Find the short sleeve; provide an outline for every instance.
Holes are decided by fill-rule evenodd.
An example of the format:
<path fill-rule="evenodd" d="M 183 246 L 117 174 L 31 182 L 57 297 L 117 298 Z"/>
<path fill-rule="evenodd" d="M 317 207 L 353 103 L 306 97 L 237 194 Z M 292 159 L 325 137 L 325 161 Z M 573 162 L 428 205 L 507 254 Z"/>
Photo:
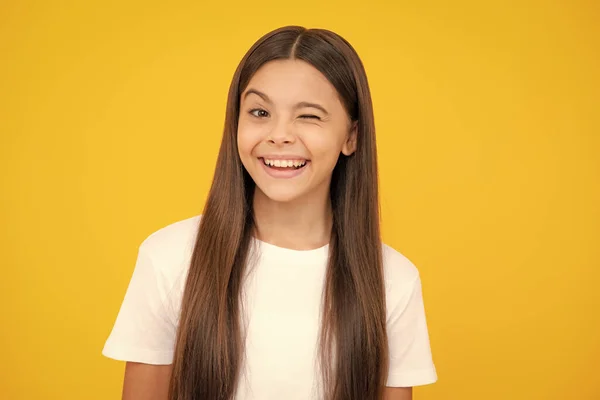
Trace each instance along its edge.
<path fill-rule="evenodd" d="M 386 386 L 393 387 L 408 387 L 424 385 L 434 383 L 438 378 L 432 357 L 422 294 L 421 280 L 417 274 L 416 279 L 403 287 L 399 287 L 391 297 L 390 311 L 387 323 L 390 365 Z"/>
<path fill-rule="evenodd" d="M 115 323 L 102 351 L 103 356 L 118 360 L 159 365 L 167 365 L 172 363 L 176 331 L 176 327 L 173 318 L 169 315 L 168 294 L 170 290 L 164 277 L 153 265 L 149 249 L 143 243 L 139 249 L 133 274 L 130 281 Z"/>

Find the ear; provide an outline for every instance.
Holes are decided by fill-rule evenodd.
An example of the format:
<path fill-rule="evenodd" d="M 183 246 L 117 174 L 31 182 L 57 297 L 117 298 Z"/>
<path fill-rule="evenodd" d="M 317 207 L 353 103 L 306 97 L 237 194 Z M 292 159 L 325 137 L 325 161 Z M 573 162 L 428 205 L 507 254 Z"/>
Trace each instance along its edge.
<path fill-rule="evenodd" d="M 347 138 L 342 148 L 342 153 L 347 156 L 351 155 L 356 151 L 357 141 L 358 121 L 353 121 Z"/>

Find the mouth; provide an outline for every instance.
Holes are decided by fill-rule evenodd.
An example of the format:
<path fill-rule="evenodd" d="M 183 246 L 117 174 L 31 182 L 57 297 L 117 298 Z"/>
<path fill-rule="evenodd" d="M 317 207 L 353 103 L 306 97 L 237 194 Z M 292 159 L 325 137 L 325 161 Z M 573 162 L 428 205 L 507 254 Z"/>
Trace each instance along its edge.
<path fill-rule="evenodd" d="M 271 169 L 280 171 L 293 170 L 298 170 L 304 168 L 311 161 L 306 159 L 288 160 L 282 160 L 266 159 L 262 157 L 258 159 L 267 167 Z"/>
<path fill-rule="evenodd" d="M 306 159 L 281 160 L 275 159 L 266 159 L 262 157 L 258 158 L 268 175 L 275 178 L 292 178 L 301 174 L 307 167 L 311 161 Z"/>

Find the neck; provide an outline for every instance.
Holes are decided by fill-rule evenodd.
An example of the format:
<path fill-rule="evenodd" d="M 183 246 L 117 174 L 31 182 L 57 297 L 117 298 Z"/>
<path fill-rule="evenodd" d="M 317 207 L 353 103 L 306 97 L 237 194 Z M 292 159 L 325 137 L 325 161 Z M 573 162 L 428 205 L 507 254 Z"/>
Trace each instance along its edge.
<path fill-rule="evenodd" d="M 317 198 L 302 198 L 287 202 L 279 202 L 271 200 L 257 187 L 254 194 L 253 205 L 257 239 L 280 247 L 298 250 L 309 250 L 322 247 L 329 243 L 333 218 L 331 204 L 328 193 Z"/>

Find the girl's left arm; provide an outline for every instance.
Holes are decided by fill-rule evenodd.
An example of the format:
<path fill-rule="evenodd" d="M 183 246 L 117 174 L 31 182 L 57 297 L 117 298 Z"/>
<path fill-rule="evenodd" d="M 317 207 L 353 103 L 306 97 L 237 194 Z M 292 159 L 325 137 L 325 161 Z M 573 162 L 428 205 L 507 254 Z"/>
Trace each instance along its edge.
<path fill-rule="evenodd" d="M 386 387 L 384 390 L 383 400 L 412 400 L 412 387 Z"/>

